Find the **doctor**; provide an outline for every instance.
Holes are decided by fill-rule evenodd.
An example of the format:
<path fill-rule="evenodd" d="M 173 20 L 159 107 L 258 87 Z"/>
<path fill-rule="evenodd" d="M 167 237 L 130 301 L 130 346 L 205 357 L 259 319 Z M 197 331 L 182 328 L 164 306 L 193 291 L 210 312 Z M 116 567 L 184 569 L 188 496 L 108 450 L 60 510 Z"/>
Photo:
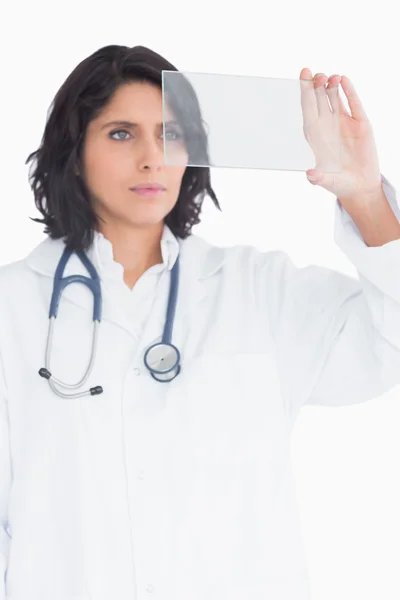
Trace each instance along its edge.
<path fill-rule="evenodd" d="M 310 588 L 290 461 L 290 434 L 301 407 L 307 404 L 334 406 L 358 403 L 378 396 L 400 382 L 400 217 L 394 188 L 380 173 L 372 129 L 350 80 L 336 75 L 329 79 L 321 73 L 314 77 L 318 102 L 340 83 L 348 99 L 351 114 L 341 105 L 341 132 L 345 161 L 340 177 L 310 169 L 314 182 L 335 195 L 335 240 L 358 270 L 358 280 L 316 265 L 298 269 L 283 251 L 261 252 L 247 245 L 220 249 L 190 233 L 199 218 L 203 198 L 207 193 L 219 207 L 207 169 L 163 166 L 160 71 L 176 69 L 159 55 L 143 47 L 107 46 L 78 64 L 56 95 L 39 149 L 28 160 L 36 159 L 31 183 L 48 237 L 23 260 L 0 268 L 0 568 L 2 574 L 0 596 L 26 600 L 146 600 L 150 598 L 166 600 L 310 600 Z M 44 365 L 50 303 L 57 266 L 66 247 L 84 251 L 100 277 L 103 308 L 93 367 L 83 388 L 101 386 L 102 394 L 61 398 L 38 372 Z M 60 300 L 48 368 L 55 377 L 67 383 L 82 379 L 91 350 L 93 297 L 87 286 L 67 285 Z M 179 257 L 180 275 L 172 339 L 180 354 L 181 373 L 167 384 L 156 381 L 143 364 L 147 349 L 162 339 L 173 268 Z M 75 252 L 66 265 L 64 276 L 89 274 Z M 171 124 L 170 141 L 183 145 L 178 124 Z M 313 74 L 304 68 L 300 78 L 311 79 Z"/>

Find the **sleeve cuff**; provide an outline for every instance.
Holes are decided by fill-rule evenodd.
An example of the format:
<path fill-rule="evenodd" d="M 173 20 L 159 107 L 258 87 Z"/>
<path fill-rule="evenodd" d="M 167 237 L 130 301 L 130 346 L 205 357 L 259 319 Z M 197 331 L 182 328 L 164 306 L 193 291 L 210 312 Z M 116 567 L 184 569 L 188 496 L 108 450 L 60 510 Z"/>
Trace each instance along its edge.
<path fill-rule="evenodd" d="M 369 281 L 379 291 L 396 301 L 400 302 L 400 239 L 391 241 L 381 246 L 370 247 L 365 243 L 359 230 L 353 219 L 341 204 L 339 198 L 336 198 L 334 221 L 334 241 L 346 255 L 362 277 Z M 381 174 L 385 195 L 393 211 L 400 222 L 400 208 L 396 196 L 396 191 L 392 184 Z"/>

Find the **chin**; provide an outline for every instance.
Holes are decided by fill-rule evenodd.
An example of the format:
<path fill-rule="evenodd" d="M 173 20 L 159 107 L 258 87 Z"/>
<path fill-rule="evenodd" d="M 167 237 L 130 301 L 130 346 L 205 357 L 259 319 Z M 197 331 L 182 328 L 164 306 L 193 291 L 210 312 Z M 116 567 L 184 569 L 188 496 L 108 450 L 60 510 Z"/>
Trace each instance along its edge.
<path fill-rule="evenodd" d="M 159 205 L 153 204 L 153 206 L 150 205 L 141 207 L 139 210 L 132 210 L 131 213 L 126 217 L 133 221 L 138 222 L 147 222 L 153 224 L 157 223 L 164 220 L 167 215 L 172 211 L 173 207 L 163 205 Z"/>
<path fill-rule="evenodd" d="M 157 211 L 152 214 L 132 215 L 127 216 L 126 220 L 133 226 L 140 227 L 152 227 L 157 225 L 163 223 L 165 218 L 168 213 Z"/>
<path fill-rule="evenodd" d="M 150 227 L 155 227 L 159 224 L 164 223 L 165 218 L 173 209 L 175 205 L 174 204 L 146 199 L 146 201 L 128 205 L 120 206 L 119 210 L 109 211 L 106 220 L 109 222 L 119 223 L 133 227 L 143 228 Z"/>

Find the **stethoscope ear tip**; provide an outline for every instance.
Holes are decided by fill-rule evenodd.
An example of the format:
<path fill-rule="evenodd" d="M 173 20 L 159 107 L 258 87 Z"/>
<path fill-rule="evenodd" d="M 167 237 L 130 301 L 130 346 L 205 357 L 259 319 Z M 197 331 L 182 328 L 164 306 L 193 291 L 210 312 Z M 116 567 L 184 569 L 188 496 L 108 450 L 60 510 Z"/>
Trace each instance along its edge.
<path fill-rule="evenodd" d="M 90 393 L 92 396 L 101 394 L 102 392 L 103 394 L 103 388 L 100 386 L 96 386 L 92 388 L 90 388 Z"/>
<path fill-rule="evenodd" d="M 51 378 L 51 373 L 45 368 L 41 368 L 38 373 L 39 373 L 40 376 L 48 380 Z"/>

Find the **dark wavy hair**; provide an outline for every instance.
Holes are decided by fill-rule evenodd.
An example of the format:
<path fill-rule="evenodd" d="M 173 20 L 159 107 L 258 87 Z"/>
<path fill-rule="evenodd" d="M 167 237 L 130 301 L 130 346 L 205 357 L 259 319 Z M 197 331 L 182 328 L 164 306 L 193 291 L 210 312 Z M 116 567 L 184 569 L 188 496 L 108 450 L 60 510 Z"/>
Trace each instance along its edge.
<path fill-rule="evenodd" d="M 29 155 L 25 164 L 33 160 L 32 169 L 29 174 L 29 183 L 34 193 L 35 205 L 43 217 L 31 219 L 45 225 L 44 232 L 54 239 L 64 238 L 66 245 L 75 250 L 86 250 L 93 241 L 94 231 L 98 226 L 98 218 L 91 205 L 90 196 L 82 177 L 77 177 L 76 170 L 81 171 L 81 154 L 88 123 L 97 117 L 103 108 L 108 103 L 119 86 L 135 81 L 146 82 L 162 87 L 162 71 L 178 71 L 175 67 L 159 54 L 143 46 L 130 47 L 111 44 L 98 50 L 78 64 L 57 92 L 48 112 L 47 120 L 40 147 Z M 165 218 L 165 222 L 176 236 L 183 239 L 189 236 L 194 225 L 200 222 L 199 216 L 204 198 L 208 194 L 220 211 L 218 200 L 211 186 L 209 167 L 193 167 L 187 166 L 183 176 L 179 195 L 175 206 Z M 180 73 L 180 78 L 169 102 L 177 121 L 184 120 L 183 133 L 190 135 L 191 145 L 196 151 L 196 161 L 205 160 L 202 164 L 208 165 L 207 137 L 196 95 L 192 87 Z M 190 119 L 184 119 L 189 113 Z"/>

